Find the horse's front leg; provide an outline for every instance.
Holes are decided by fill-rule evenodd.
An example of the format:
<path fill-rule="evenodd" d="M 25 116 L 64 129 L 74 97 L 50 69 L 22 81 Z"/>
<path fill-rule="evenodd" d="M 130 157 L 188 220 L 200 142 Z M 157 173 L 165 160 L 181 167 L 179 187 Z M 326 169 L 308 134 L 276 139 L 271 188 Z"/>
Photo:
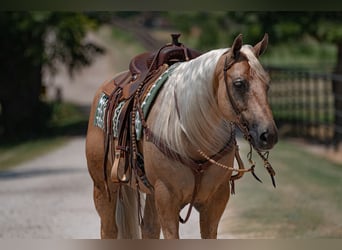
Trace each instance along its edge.
<path fill-rule="evenodd" d="M 229 199 L 230 194 L 230 190 L 229 181 L 222 183 L 218 189 L 210 198 L 206 203 L 196 207 L 200 214 L 200 221 L 201 239 L 217 239 L 217 231 L 219 222 Z"/>
<path fill-rule="evenodd" d="M 142 226 L 142 235 L 143 239 L 158 239 L 160 236 L 160 225 L 156 209 L 155 203 L 154 194 L 147 194 L 146 197 L 144 213 L 144 222 Z"/>
<path fill-rule="evenodd" d="M 163 182 L 157 181 L 155 185 L 155 204 L 163 234 L 165 239 L 179 239 L 179 219 L 180 205 L 177 198 L 167 187 Z"/>

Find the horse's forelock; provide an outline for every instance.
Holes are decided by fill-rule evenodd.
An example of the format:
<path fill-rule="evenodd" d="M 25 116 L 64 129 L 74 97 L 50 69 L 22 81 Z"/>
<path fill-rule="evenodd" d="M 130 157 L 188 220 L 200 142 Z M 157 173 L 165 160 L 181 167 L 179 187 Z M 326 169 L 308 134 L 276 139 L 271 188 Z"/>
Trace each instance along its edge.
<path fill-rule="evenodd" d="M 261 81 L 266 83 L 267 85 L 270 81 L 268 73 L 265 71 L 259 60 L 255 55 L 253 49 L 253 47 L 249 45 L 243 45 L 241 49 L 242 54 L 246 57 L 249 64 L 252 75 L 260 79 Z"/>

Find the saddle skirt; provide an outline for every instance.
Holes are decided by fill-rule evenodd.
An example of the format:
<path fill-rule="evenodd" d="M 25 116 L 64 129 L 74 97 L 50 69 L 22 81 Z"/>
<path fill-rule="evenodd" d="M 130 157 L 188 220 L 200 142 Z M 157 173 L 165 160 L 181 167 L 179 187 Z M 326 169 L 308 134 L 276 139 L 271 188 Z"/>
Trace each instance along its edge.
<path fill-rule="evenodd" d="M 169 67 L 165 63 L 159 70 L 146 85 L 146 91 L 142 96 L 140 101 L 141 103 L 141 108 L 143 112 L 144 118 L 147 119 L 150 109 L 153 103 L 159 92 L 162 87 L 179 63 L 176 63 Z M 94 125 L 102 129 L 106 128 L 105 127 L 105 116 L 106 110 L 108 106 L 109 96 L 107 92 L 102 92 L 98 101 L 94 121 Z M 123 122 L 120 118 L 120 116 L 124 116 L 122 113 L 124 109 L 125 105 L 127 105 L 130 100 L 123 100 L 114 108 L 114 113 L 112 119 L 112 127 L 111 127 L 114 138 L 118 138 L 119 134 L 119 128 L 122 122 Z M 139 142 L 142 137 L 143 131 L 140 117 L 139 112 L 136 112 L 136 119 L 135 124 L 136 138 Z M 113 84 L 111 81 L 106 84 Z"/>

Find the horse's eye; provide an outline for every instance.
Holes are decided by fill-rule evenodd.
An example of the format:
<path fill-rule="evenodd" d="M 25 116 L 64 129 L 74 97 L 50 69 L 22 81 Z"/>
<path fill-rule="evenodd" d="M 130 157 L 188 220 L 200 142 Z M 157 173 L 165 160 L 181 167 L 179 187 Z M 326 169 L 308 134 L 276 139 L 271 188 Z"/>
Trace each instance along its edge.
<path fill-rule="evenodd" d="M 247 85 L 245 81 L 244 80 L 239 78 L 240 79 L 236 79 L 233 83 L 234 87 L 235 87 L 240 90 L 244 90 L 246 89 L 246 85 Z"/>

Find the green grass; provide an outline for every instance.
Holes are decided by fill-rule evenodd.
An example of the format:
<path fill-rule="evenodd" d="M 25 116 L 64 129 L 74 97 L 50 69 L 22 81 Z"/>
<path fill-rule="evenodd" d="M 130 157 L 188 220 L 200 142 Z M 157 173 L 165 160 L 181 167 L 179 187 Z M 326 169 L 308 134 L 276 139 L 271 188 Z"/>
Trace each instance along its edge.
<path fill-rule="evenodd" d="M 32 140 L 23 143 L 8 145 L 0 145 L 0 171 L 7 169 L 18 164 L 26 161 L 31 160 L 43 154 L 45 154 L 65 144 L 69 140 L 65 137 L 56 137 L 52 138 L 44 138 Z"/>
<path fill-rule="evenodd" d="M 52 111 L 53 114 L 48 124 L 48 130 L 45 137 L 50 136 L 61 136 L 68 135 L 66 136 L 75 135 L 85 135 L 87 127 L 88 121 L 88 111 L 83 111 L 78 107 L 73 104 L 69 103 L 51 103 Z"/>
<path fill-rule="evenodd" d="M 231 197 L 227 212 L 226 222 L 221 222 L 226 226 L 222 228 L 223 232 L 233 235 L 238 238 L 342 238 L 342 165 L 332 163 L 320 157 L 313 155 L 289 142 L 281 141 L 271 153 L 270 160 L 276 172 L 277 189 L 273 188 L 269 177 L 259 161 L 257 167 L 257 175 L 263 179 L 263 184 L 256 182 L 251 175 L 247 175 L 236 183 L 236 195 Z M 246 146 L 242 146 L 244 156 Z M 232 214 L 228 213 L 231 208 Z"/>
<path fill-rule="evenodd" d="M 320 43 L 312 41 L 299 41 L 295 43 L 287 43 L 280 45 L 270 45 L 266 53 L 260 58 L 261 62 L 265 65 L 269 65 L 282 67 L 286 67 L 294 69 L 306 69 L 311 71 L 320 72 L 330 72 L 335 65 L 336 61 L 337 50 L 335 46 L 327 43 Z"/>

